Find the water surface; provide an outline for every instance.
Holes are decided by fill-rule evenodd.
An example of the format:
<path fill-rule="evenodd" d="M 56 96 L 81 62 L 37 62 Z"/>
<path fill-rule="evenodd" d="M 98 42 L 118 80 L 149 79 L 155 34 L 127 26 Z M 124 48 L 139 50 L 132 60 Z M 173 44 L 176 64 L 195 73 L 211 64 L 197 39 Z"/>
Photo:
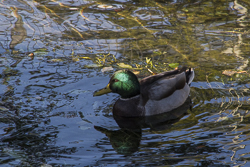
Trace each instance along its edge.
<path fill-rule="evenodd" d="M 73 0 L 69 1 L 43 0 L 36 1 L 10 0 L 1 0 L 0 5 L 0 123 L 0 147 L 1 165 L 6 166 L 40 166 L 44 165 L 59 166 L 199 166 L 249 166 L 249 112 L 250 82 L 249 78 L 250 36 L 250 17 L 249 13 L 250 3 L 246 0 L 220 0 L 213 2 L 208 0 L 133 1 L 93 1 Z M 169 64 L 177 63 L 181 66 L 187 66 L 195 68 L 196 76 L 191 86 L 190 98 L 192 102 L 192 108 L 185 107 L 176 111 L 181 115 L 176 119 L 142 127 L 140 131 L 132 131 L 122 130 L 112 115 L 112 106 L 119 96 L 114 93 L 93 98 L 93 92 L 105 86 L 114 71 L 124 68 L 128 68 L 142 76 L 150 75 L 149 69 L 156 73 L 172 69 Z M 147 119 L 148 122 L 158 120 L 158 118 Z M 164 115 L 160 118 L 165 118 L 169 115 Z"/>

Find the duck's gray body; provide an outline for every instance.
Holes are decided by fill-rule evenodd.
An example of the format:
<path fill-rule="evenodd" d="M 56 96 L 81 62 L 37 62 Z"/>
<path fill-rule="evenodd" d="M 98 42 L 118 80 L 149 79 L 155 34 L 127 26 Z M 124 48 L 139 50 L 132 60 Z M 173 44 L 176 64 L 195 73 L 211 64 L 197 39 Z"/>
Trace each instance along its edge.
<path fill-rule="evenodd" d="M 190 90 L 189 86 L 192 81 L 194 77 L 194 71 L 191 69 L 187 70 L 183 67 L 182 69 L 166 72 L 151 76 L 145 78 L 140 81 L 140 94 L 130 98 L 122 98 L 118 99 L 113 108 L 113 114 L 120 116 L 128 117 L 149 116 L 159 114 L 170 111 L 177 108 L 183 104 L 189 96 Z"/>

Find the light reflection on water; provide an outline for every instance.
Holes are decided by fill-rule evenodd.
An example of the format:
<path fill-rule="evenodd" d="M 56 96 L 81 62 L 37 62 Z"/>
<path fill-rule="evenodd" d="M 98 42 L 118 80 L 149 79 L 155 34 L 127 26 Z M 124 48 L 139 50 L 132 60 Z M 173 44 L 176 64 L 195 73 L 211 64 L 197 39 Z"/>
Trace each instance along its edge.
<path fill-rule="evenodd" d="M 213 2 L 207 1 L 184 2 L 174 1 L 170 2 L 136 1 L 117 1 L 104 7 L 97 1 L 68 1 L 0 1 L 0 76 L 1 80 L 0 89 L 0 130 L 1 164 L 8 166 L 38 166 L 44 164 L 59 166 L 81 166 L 124 165 L 138 166 L 146 164 L 152 166 L 174 165 L 207 166 L 212 165 L 229 166 L 236 165 L 249 166 L 249 160 L 249 76 L 249 15 L 246 10 L 250 5 L 248 1 Z M 113 71 L 101 72 L 102 67 L 112 67 L 116 70 L 120 69 L 118 62 L 129 64 L 143 75 L 148 75 L 147 67 L 156 72 L 170 70 L 167 64 L 179 62 L 180 64 L 195 67 L 196 77 L 192 85 L 190 96 L 193 104 L 192 109 L 187 109 L 188 114 L 184 114 L 180 119 L 153 127 L 145 126 L 140 131 L 132 132 L 121 129 L 112 115 L 112 106 L 117 98 L 115 94 L 93 97 L 93 92 L 107 84 Z M 242 71 L 230 76 L 222 75 L 223 70 Z M 146 63 L 146 56 L 153 60 L 154 68 Z M 34 57 L 28 56 L 30 52 L 34 53 Z"/>

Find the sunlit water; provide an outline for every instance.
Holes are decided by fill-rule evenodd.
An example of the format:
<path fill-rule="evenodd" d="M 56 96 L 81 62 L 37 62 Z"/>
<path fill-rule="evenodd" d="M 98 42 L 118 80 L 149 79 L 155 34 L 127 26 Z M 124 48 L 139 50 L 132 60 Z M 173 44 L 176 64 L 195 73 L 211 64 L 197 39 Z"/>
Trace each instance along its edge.
<path fill-rule="evenodd" d="M 250 4 L 248 0 L 212 1 L 113 1 L 109 3 L 94 1 L 73 0 L 69 1 L 45 1 L 0 0 L 0 7 L 0 96 L 1 100 L 0 105 L 0 161 L 3 166 L 114 166 L 175 166 L 250 166 L 249 113 L 250 79 L 249 81 L 250 34 L 249 30 L 250 20 L 249 12 Z M 190 98 L 192 102 L 192 108 L 186 106 L 173 112 L 180 113 L 179 119 L 155 123 L 161 120 L 157 117 L 144 120 L 149 124 L 142 127 L 141 131 L 132 131 L 122 130 L 112 115 L 112 106 L 119 95 L 113 94 L 93 97 L 94 91 L 103 87 L 107 84 L 112 73 L 121 68 L 132 66 L 135 72 L 145 75 L 150 75 L 147 69 L 157 72 L 171 69 L 168 64 L 177 63 L 195 68 L 196 76 L 191 86 Z M 159 118 L 168 118 L 167 114 Z M 150 59 L 152 63 L 146 62 Z"/>

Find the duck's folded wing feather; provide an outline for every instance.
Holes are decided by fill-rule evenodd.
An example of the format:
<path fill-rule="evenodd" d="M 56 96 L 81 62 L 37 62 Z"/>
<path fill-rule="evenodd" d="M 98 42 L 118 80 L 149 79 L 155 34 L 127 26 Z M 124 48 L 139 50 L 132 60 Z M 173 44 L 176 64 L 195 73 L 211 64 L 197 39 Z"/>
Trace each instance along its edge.
<path fill-rule="evenodd" d="M 153 75 L 143 78 L 140 82 L 142 88 L 143 86 L 143 88 L 148 86 L 163 78 L 171 78 L 176 75 L 182 72 L 182 71 L 186 71 L 181 69 L 182 70 L 181 72 L 178 68 L 178 70 L 169 71 L 163 72 L 159 74 L 155 75 Z"/>
<path fill-rule="evenodd" d="M 174 77 L 169 77 L 169 76 L 165 78 L 164 77 L 145 87 L 142 94 L 143 94 L 144 98 L 145 98 L 153 100 L 160 100 L 164 98 L 168 97 L 174 93 L 177 90 L 183 89 L 186 84 L 186 77 L 185 72 L 182 72 L 182 73 L 175 75 L 172 76 Z"/>

